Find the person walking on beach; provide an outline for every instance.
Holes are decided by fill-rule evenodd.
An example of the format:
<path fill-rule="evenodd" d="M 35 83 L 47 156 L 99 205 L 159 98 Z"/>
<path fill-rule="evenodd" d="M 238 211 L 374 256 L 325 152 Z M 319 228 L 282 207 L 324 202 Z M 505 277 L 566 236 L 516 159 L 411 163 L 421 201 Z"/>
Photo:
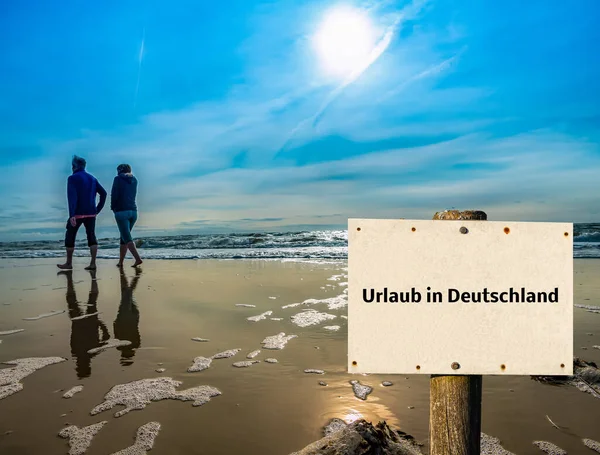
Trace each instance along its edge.
<path fill-rule="evenodd" d="M 67 188 L 69 219 L 66 226 L 65 244 L 67 256 L 66 263 L 56 265 L 62 270 L 71 270 L 76 237 L 79 227 L 84 224 L 86 232 L 88 245 L 90 249 L 91 261 L 86 270 L 96 270 L 96 260 L 98 245 L 95 233 L 96 218 L 103 208 L 107 197 L 107 192 L 93 175 L 86 172 L 86 160 L 75 155 L 72 160 L 72 175 L 68 177 Z M 101 198 L 96 206 L 96 197 L 97 193 Z"/>
<path fill-rule="evenodd" d="M 135 262 L 132 267 L 137 267 L 143 262 L 138 253 L 134 242 L 133 241 L 131 231 L 137 220 L 137 210 L 136 199 L 138 182 L 136 178 L 132 173 L 131 166 L 127 164 L 122 164 L 117 167 L 117 175 L 114 179 L 111 194 L 111 209 L 114 213 L 115 218 L 120 234 L 120 258 L 117 266 L 122 267 L 128 248 L 135 260 Z"/>

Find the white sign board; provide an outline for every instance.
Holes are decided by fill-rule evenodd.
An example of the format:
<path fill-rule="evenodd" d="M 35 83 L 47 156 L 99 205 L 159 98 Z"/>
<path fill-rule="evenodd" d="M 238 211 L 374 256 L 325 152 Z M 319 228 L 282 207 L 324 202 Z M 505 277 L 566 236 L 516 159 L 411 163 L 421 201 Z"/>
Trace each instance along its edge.
<path fill-rule="evenodd" d="M 571 375 L 573 370 L 573 225 L 569 223 L 543 223 L 478 221 L 349 219 L 348 231 L 348 371 L 352 373 L 396 374 Z"/>

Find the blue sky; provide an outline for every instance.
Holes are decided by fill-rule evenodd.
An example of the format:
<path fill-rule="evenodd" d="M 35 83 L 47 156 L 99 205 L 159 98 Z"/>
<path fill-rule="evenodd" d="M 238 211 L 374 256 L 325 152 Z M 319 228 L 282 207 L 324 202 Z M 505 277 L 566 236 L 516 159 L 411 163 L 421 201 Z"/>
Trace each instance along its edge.
<path fill-rule="evenodd" d="M 433 0 L 397 1 L 242 1 L 214 2 L 175 0 L 168 2 L 128 0 L 84 3 L 68 0 L 58 3 L 25 1 L 1 2 L 0 11 L 0 240 L 62 238 L 67 215 L 65 186 L 73 153 L 88 159 L 88 169 L 109 189 L 118 163 L 129 162 L 140 182 L 140 234 L 344 227 L 348 217 L 401 218 L 430 218 L 435 211 L 451 207 L 484 209 L 495 220 L 586 222 L 600 220 L 600 67 L 597 51 L 600 32 L 594 20 L 600 12 L 597 0 L 506 2 Z M 369 27 L 367 36 L 356 28 L 342 38 L 338 54 L 327 51 L 345 31 L 342 10 Z M 99 218 L 100 235 L 117 236 L 111 213 L 107 210 Z"/>

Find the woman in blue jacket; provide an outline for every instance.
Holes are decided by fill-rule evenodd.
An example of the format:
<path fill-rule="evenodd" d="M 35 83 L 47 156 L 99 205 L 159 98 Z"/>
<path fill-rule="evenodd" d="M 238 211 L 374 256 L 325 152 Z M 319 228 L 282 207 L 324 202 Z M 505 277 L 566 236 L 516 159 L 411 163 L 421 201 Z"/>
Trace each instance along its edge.
<path fill-rule="evenodd" d="M 128 248 L 135 260 L 135 262 L 132 267 L 137 267 L 143 262 L 138 253 L 132 238 L 131 231 L 137 219 L 137 207 L 136 203 L 137 187 L 138 182 L 136 178 L 131 172 L 131 166 L 127 164 L 122 164 L 117 167 L 117 175 L 114 179 L 111 194 L 111 209 L 114 213 L 115 218 L 120 234 L 120 258 L 117 266 L 122 268 L 125 257 Z"/>

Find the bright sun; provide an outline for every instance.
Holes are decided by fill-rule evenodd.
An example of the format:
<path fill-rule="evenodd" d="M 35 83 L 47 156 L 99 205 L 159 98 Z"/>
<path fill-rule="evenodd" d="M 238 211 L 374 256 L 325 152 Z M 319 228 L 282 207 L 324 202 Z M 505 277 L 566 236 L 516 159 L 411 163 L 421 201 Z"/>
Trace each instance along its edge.
<path fill-rule="evenodd" d="M 364 12 L 352 7 L 336 7 L 326 14 L 314 37 L 313 42 L 321 64 L 326 74 L 331 77 L 338 78 L 346 77 L 361 65 L 364 61 L 368 59 L 376 43 L 376 34 L 369 18 Z"/>

